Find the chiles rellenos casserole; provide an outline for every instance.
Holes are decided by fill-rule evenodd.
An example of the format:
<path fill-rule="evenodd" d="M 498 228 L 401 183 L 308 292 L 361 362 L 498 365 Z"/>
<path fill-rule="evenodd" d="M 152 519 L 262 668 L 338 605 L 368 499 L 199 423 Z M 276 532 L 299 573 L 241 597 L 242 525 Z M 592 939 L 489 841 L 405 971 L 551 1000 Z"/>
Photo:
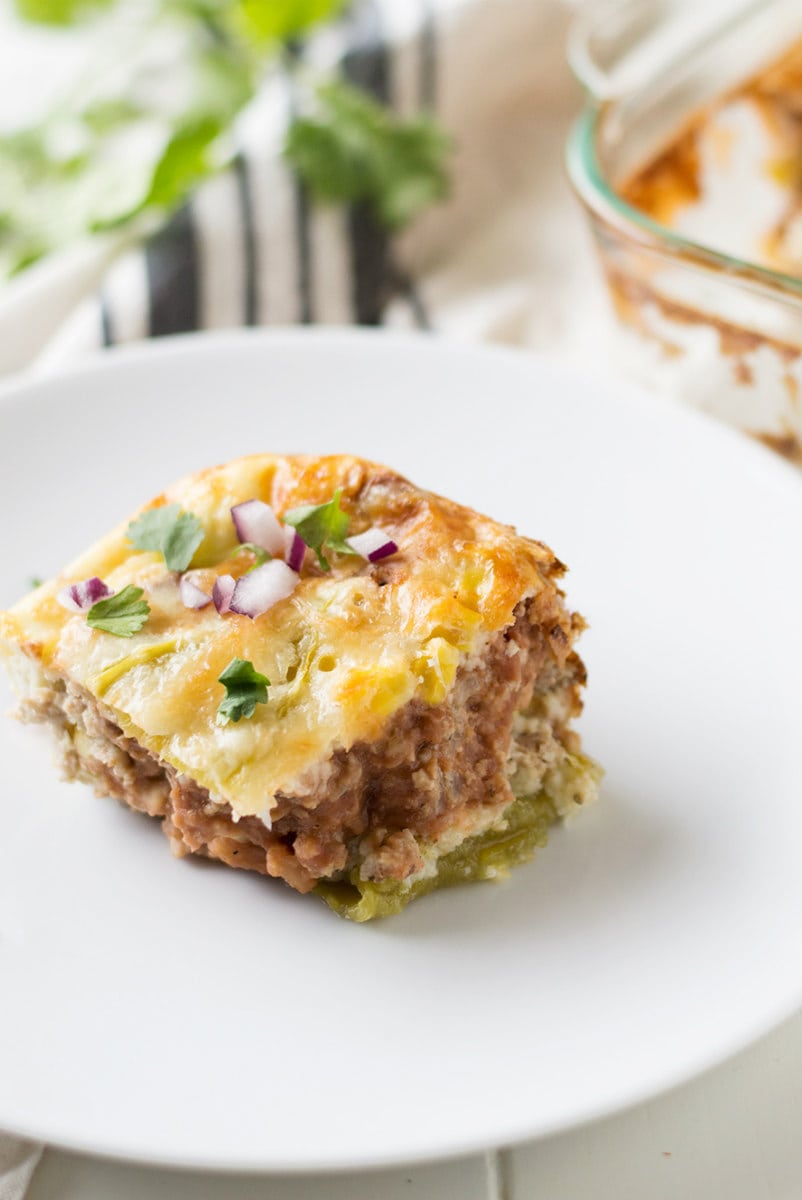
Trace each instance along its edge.
<path fill-rule="evenodd" d="M 175 485 L 0 617 L 0 643 L 20 697 L 20 717 L 49 724 L 57 734 L 65 773 L 160 820 L 176 854 L 195 853 L 282 879 L 301 893 L 316 892 L 340 913 L 357 921 L 387 915 L 439 884 L 495 877 L 531 855 L 552 823 L 596 795 L 600 771 L 582 752 L 570 721 L 580 712 L 585 670 L 572 646 L 584 623 L 567 609 L 558 583 L 565 569 L 546 546 L 469 509 L 416 487 L 386 467 L 350 457 L 273 456 L 264 453 L 199 472 Z"/>

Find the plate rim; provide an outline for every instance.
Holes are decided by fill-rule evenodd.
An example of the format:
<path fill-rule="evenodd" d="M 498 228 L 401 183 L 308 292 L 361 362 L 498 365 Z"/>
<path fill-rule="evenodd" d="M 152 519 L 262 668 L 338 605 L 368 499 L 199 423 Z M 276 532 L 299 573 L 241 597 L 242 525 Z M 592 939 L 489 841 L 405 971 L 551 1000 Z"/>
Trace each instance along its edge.
<path fill-rule="evenodd" d="M 265 350 L 314 342 L 332 346 L 390 346 L 405 352 L 470 357 L 495 358 L 537 371 L 544 367 L 554 377 L 571 378 L 584 388 L 598 387 L 604 401 L 651 408 L 656 423 L 667 420 L 707 429 L 711 437 L 729 446 L 728 454 L 741 455 L 767 473 L 774 486 L 786 487 L 802 502 L 802 475 L 768 448 L 706 413 L 609 373 L 598 378 L 561 358 L 524 349 L 461 342 L 424 333 L 338 327 L 322 329 L 290 328 L 220 330 L 178 335 L 116 347 L 83 356 L 52 371 L 28 372 L 0 383 L 0 426 L 9 408 L 35 394 L 50 391 L 65 380 L 125 370 L 140 363 L 155 364 L 165 360 L 190 359 L 199 353 L 230 354 L 246 345 Z M 374 1170 L 412 1164 L 444 1161 L 476 1153 L 490 1144 L 536 1141 L 629 1111 L 657 1095 L 666 1094 L 707 1073 L 760 1040 L 802 1007 L 802 976 L 795 996 L 785 996 L 747 1031 L 705 1057 L 696 1055 L 695 1064 L 660 1073 L 659 1081 L 628 1092 L 628 1099 L 577 1107 L 575 1117 L 539 1123 L 535 1129 L 526 1120 L 481 1144 L 474 1137 L 442 1139 L 441 1149 L 411 1155 L 367 1154 L 358 1159 L 318 1159 L 302 1165 L 295 1158 L 283 1162 L 275 1156 L 245 1160 L 211 1154 L 187 1157 L 122 1146 L 98 1145 L 89 1139 L 65 1138 L 23 1126 L 3 1125 L 8 1132 L 108 1160 L 194 1170 L 212 1170 L 228 1174 L 306 1175 Z"/>
<path fill-rule="evenodd" d="M 560 354 L 550 354 L 539 349 L 488 342 L 467 342 L 453 336 L 426 331 L 366 326 L 336 325 L 315 326 L 277 325 L 198 330 L 159 336 L 82 352 L 73 359 L 28 369 L 0 379 L 0 409 L 61 381 L 137 366 L 140 362 L 175 359 L 198 353 L 222 353 L 246 347 L 271 347 L 314 341 L 327 345 L 386 345 L 411 352 L 448 353 L 465 357 L 494 358 L 514 364 L 538 363 L 556 376 L 562 376 L 607 393 L 615 390 L 615 401 L 640 405 L 645 401 L 666 420 L 689 421 L 716 437 L 722 437 L 736 453 L 740 452 L 769 468 L 769 473 L 785 474 L 787 481 L 802 492 L 802 471 L 758 439 L 694 405 L 618 373 L 606 366 L 594 375 Z"/>

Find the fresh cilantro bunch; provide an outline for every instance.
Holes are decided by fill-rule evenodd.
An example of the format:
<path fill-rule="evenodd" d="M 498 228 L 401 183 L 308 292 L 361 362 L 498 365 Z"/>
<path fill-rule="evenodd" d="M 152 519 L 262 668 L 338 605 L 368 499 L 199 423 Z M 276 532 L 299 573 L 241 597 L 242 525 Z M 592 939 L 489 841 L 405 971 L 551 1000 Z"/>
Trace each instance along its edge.
<path fill-rule="evenodd" d="M 38 123 L 0 136 L 0 277 L 13 275 L 45 255 L 89 233 L 143 231 L 175 209 L 198 184 L 231 161 L 232 147 L 227 136 L 237 115 L 257 91 L 269 68 L 282 58 L 288 70 L 298 57 L 285 52 L 289 43 L 296 47 L 317 25 L 338 16 L 346 0 L 142 0 L 134 7 L 129 0 L 15 0 L 18 14 L 29 21 L 64 27 L 83 25 L 101 33 L 98 67 Z M 424 206 L 445 194 L 448 141 L 435 124 L 427 119 L 401 121 L 357 89 L 335 81 L 320 88 L 308 112 L 287 132 L 286 157 L 317 198 L 335 203 L 365 201 L 390 229 L 399 228 Z M 161 49 L 166 43 L 180 48 L 166 63 Z M 306 76 L 298 72 L 299 89 L 306 87 Z M 124 43 L 124 64 L 116 64 Z"/>
<path fill-rule="evenodd" d="M 318 88 L 313 114 L 296 120 L 289 130 L 285 147 L 285 156 L 318 199 L 332 203 L 367 202 L 379 222 L 392 230 L 402 227 L 424 208 L 448 194 L 448 177 L 446 165 L 450 142 L 443 130 L 428 116 L 401 122 L 360 89 L 336 80 Z"/>

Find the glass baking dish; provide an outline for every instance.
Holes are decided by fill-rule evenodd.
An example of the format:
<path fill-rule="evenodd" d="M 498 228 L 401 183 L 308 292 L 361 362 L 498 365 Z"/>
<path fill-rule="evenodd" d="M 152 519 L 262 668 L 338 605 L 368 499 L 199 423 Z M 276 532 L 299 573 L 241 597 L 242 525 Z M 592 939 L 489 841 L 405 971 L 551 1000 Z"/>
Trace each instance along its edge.
<path fill-rule="evenodd" d="M 618 355 L 626 369 L 732 423 L 802 465 L 802 4 L 797 0 L 762 0 L 744 3 L 680 5 L 662 0 L 603 0 L 588 6 L 573 28 L 569 50 L 572 66 L 587 90 L 587 105 L 571 133 L 567 154 L 569 175 L 592 226 L 620 332 Z"/>

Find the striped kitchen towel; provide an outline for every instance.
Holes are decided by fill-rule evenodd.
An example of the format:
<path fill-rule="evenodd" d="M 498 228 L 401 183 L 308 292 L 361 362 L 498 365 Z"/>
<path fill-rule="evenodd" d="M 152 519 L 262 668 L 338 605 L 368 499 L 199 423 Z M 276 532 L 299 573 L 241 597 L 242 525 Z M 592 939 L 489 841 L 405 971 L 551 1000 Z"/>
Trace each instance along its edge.
<path fill-rule="evenodd" d="M 152 336 L 243 325 L 330 324 L 388 324 L 551 345 L 557 332 L 574 328 L 577 290 L 571 290 L 577 256 L 567 252 L 552 280 L 537 279 L 537 258 L 575 240 L 575 219 L 559 161 L 566 123 L 579 100 L 564 63 L 563 44 L 569 12 L 562 0 L 357 0 L 340 23 L 312 40 L 306 53 L 323 72 L 338 67 L 344 76 L 405 116 L 432 112 L 455 140 L 452 199 L 435 206 L 399 238 L 391 239 L 364 205 L 344 209 L 315 204 L 281 157 L 282 140 L 295 103 L 292 78 L 277 72 L 243 114 L 236 127 L 236 154 L 230 168 L 205 183 L 165 226 L 131 249 L 112 236 L 97 236 L 25 271 L 0 292 L 0 374 L 31 366 L 49 370 L 78 353 Z"/>

